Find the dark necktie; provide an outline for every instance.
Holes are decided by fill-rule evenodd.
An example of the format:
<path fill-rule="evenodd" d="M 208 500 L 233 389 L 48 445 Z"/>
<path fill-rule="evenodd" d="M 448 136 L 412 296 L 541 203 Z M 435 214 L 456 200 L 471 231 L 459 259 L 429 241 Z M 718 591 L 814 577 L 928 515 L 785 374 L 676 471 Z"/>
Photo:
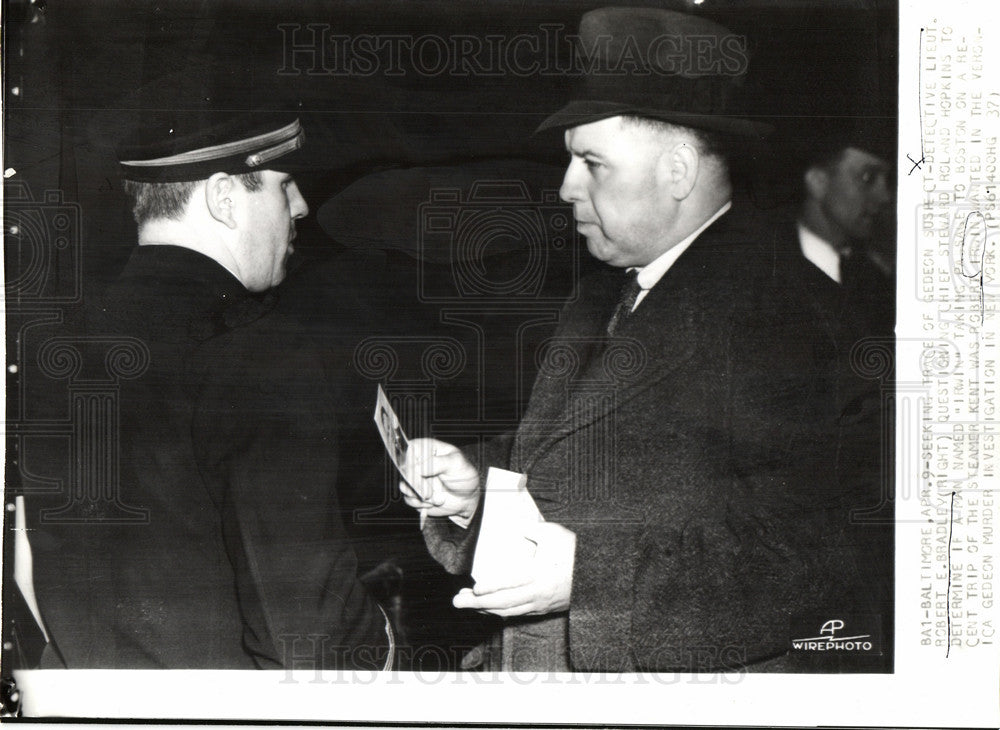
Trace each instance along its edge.
<path fill-rule="evenodd" d="M 893 292 L 891 280 L 881 272 L 869 257 L 865 250 L 855 247 L 853 251 L 842 254 L 840 258 L 841 300 L 841 318 L 851 317 L 854 324 L 866 335 L 891 333 L 893 325 Z"/>
<path fill-rule="evenodd" d="M 630 315 L 638 297 L 642 289 L 638 281 L 638 276 L 639 270 L 637 269 L 630 271 L 628 279 L 621 289 L 620 297 L 606 329 L 608 335 L 613 336 L 619 325 Z"/>
<path fill-rule="evenodd" d="M 862 292 L 871 287 L 877 285 L 877 278 L 872 275 L 874 267 L 864 249 L 854 248 L 853 250 L 849 249 L 840 255 L 840 274 L 841 284 L 845 291 L 853 293 Z"/>

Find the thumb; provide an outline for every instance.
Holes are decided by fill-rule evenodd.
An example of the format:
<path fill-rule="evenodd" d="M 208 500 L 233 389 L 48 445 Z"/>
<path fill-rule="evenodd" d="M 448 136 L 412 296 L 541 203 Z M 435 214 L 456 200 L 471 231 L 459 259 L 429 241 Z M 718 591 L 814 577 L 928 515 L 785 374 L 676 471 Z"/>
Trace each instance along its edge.
<path fill-rule="evenodd" d="M 486 579 L 477 581 L 471 589 L 463 589 L 474 595 L 478 596 L 495 592 L 501 590 L 514 588 L 529 584 L 534 577 L 528 573 L 525 573 L 517 576 L 510 575 L 504 577 L 501 581 Z"/>

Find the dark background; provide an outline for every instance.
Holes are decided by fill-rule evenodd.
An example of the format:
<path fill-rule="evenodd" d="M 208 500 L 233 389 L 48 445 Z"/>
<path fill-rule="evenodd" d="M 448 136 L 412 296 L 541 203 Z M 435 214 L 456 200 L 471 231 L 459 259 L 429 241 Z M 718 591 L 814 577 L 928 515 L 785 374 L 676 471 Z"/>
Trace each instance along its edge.
<path fill-rule="evenodd" d="M 683 2 L 410 2 L 387 0 L 339 3 L 295 0 L 216 2 L 121 0 L 74 2 L 10 0 L 3 5 L 5 139 L 3 168 L 17 170 L 5 182 L 5 246 L 8 362 L 20 366 L 8 375 L 8 489 L 50 489 L 67 469 L 56 425 L 65 421 L 65 386 L 31 370 L 38 346 L 58 331 L 72 330 L 81 310 L 119 272 L 135 242 L 135 228 L 122 196 L 114 148 L 141 117 L 165 111 L 292 109 L 300 113 L 317 170 L 297 176 L 312 214 L 300 223 L 291 275 L 281 288 L 279 305 L 294 313 L 326 349 L 330 376 L 343 391 L 345 466 L 340 480 L 346 520 L 353 526 L 365 570 L 389 562 L 402 571 L 401 595 L 413 646 L 442 648 L 417 657 L 415 665 L 453 663 L 452 646 L 473 644 L 484 635 L 486 619 L 461 615 L 449 606 L 458 585 L 425 556 L 414 517 L 400 506 L 369 415 L 378 381 L 397 399 L 408 433 L 468 442 L 515 425 L 532 383 L 535 347 L 551 330 L 562 299 L 573 296 L 575 279 L 592 264 L 574 236 L 555 240 L 558 205 L 543 196 L 558 187 L 566 157 L 559 135 L 532 135 L 538 124 L 572 95 L 572 80 L 560 74 L 423 74 L 403 56 L 399 74 L 385 73 L 389 58 L 371 75 L 322 73 L 342 67 L 344 59 L 289 55 L 282 24 L 299 25 L 295 41 L 307 44 L 313 22 L 338 35 L 540 36 L 542 24 L 557 24 L 573 35 L 583 12 L 604 5 L 657 5 L 703 13 L 748 38 L 751 57 L 747 112 L 773 123 L 778 131 L 744 166 L 741 182 L 759 206 L 781 215 L 792 207 L 798 180 L 794 162 L 819 119 L 863 116 L 895 127 L 897 71 L 897 8 L 895 2 L 709 0 L 698 6 Z M 500 211 L 525 212 L 540 224 L 537 241 L 511 230 L 483 236 L 480 249 L 456 253 L 456 236 L 424 236 L 423 214 L 435 210 L 431 190 L 458 188 L 460 209 L 496 221 Z M 519 61 L 565 66 L 571 46 L 565 44 L 542 51 L 523 50 Z M 390 373 L 358 348 L 372 337 L 395 352 L 398 366 Z M 484 180 L 522 180 L 526 188 L 477 189 L 472 184 Z M 446 351 L 444 366 L 427 365 L 435 343 Z M 508 288 L 525 271 L 538 273 L 539 280 Z"/>

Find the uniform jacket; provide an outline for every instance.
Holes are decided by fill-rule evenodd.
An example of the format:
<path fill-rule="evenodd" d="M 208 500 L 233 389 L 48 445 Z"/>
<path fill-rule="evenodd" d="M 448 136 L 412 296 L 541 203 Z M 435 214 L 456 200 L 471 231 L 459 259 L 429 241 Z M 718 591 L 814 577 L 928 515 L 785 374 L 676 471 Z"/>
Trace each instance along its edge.
<path fill-rule="evenodd" d="M 705 230 L 607 341 L 602 334 L 618 295 L 621 273 L 606 272 L 581 282 L 578 298 L 567 305 L 544 359 L 518 433 L 492 445 L 488 462 L 528 474 L 530 491 L 546 519 L 573 529 L 577 537 L 571 604 L 568 614 L 508 621 L 504 629 L 501 666 L 509 669 L 599 671 L 688 671 L 744 667 L 776 671 L 789 669 L 790 627 L 798 615 L 819 621 L 829 610 L 866 611 L 862 545 L 849 524 L 848 509 L 856 504 L 831 475 L 836 450 L 834 344 L 779 269 L 766 237 L 734 209 Z M 476 526 L 464 532 L 443 520 L 430 520 L 424 535 L 432 552 L 452 572 L 468 571 Z"/>
<path fill-rule="evenodd" d="M 47 500 L 34 497 L 32 514 L 44 515 L 32 537 L 37 597 L 53 641 L 43 657 L 43 665 L 76 668 L 276 668 L 288 665 L 381 668 L 388 644 L 383 613 L 356 579 L 356 558 L 345 534 L 335 491 L 337 452 L 335 410 L 310 347 L 216 262 L 179 246 L 138 247 L 90 325 L 90 338 L 105 347 L 94 355 L 109 362 L 115 341 L 133 349 L 132 371 L 118 378 L 115 392 L 121 428 L 95 437 L 118 440 L 117 463 L 116 496 L 89 502 L 93 520 L 66 521 L 51 511 L 66 494 Z"/>

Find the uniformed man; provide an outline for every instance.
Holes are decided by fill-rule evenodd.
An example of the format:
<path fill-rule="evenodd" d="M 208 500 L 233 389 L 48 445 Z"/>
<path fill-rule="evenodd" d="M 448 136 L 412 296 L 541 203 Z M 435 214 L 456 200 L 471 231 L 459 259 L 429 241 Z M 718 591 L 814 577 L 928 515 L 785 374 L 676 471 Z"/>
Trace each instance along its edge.
<path fill-rule="evenodd" d="M 290 172 L 305 138 L 299 120 L 243 116 L 216 123 L 177 120 L 145 130 L 121 155 L 121 170 L 138 228 L 138 246 L 97 310 L 89 331 L 102 341 L 132 344 L 137 366 L 119 380 L 120 430 L 96 438 L 117 439 L 118 494 L 90 504 L 92 520 L 49 519 L 32 536 L 38 602 L 51 639 L 42 659 L 42 667 L 97 668 L 386 668 L 392 663 L 393 637 L 385 614 L 357 579 L 356 559 L 339 515 L 334 479 L 337 463 L 336 408 L 312 348 L 272 308 L 266 292 L 283 280 L 297 222 L 309 210 Z"/>

